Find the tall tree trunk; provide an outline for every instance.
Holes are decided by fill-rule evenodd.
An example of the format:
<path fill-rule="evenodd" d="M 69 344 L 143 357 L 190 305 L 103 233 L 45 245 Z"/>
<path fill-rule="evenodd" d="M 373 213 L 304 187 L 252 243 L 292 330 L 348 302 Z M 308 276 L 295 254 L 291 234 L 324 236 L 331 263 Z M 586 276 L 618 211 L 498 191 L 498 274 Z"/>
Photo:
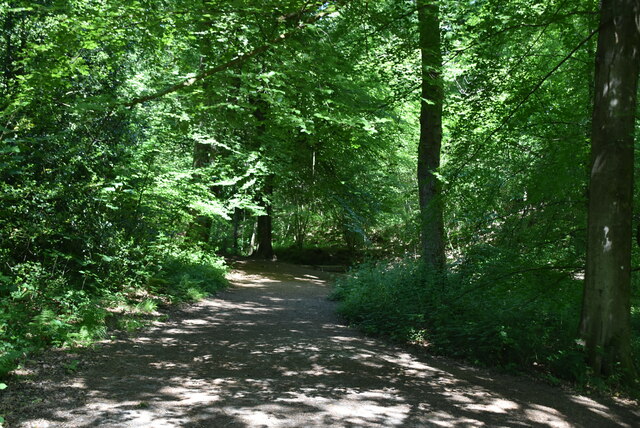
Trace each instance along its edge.
<path fill-rule="evenodd" d="M 256 250 L 252 253 L 252 257 L 264 259 L 274 259 L 274 253 L 272 245 L 272 206 L 270 201 L 273 191 L 271 184 L 266 184 L 263 189 L 263 198 L 261 202 L 265 208 L 266 214 L 258 217 L 257 220 L 257 245 Z M 269 182 L 272 178 L 268 178 Z"/>
<path fill-rule="evenodd" d="M 232 238 L 232 251 L 234 255 L 240 255 L 239 242 L 239 235 L 241 210 L 237 206 L 234 210 L 232 222 L 233 227 Z"/>
<path fill-rule="evenodd" d="M 629 373 L 634 371 L 630 353 L 630 296 L 634 146 L 634 133 L 638 77 L 640 70 L 640 0 L 603 0 L 601 4 L 601 20 L 596 59 L 595 96 L 591 136 L 592 151 L 589 191 L 587 259 L 583 305 L 580 331 L 585 343 L 588 361 L 596 374 L 609 375 L 618 366 Z"/>
<path fill-rule="evenodd" d="M 274 259 L 274 254 L 272 244 L 272 212 L 271 197 L 273 193 L 273 176 L 267 176 L 260 192 L 257 196 L 258 202 L 265 208 L 266 214 L 257 218 L 257 249 L 250 255 L 253 257 L 267 259 Z M 264 138 L 266 131 L 267 109 L 270 107 L 266 101 L 256 97 L 250 101 L 256 107 L 253 113 L 257 124 L 255 137 L 256 147 L 261 147 L 264 143 Z"/>
<path fill-rule="evenodd" d="M 209 243 L 211 239 L 211 230 L 213 223 L 213 219 L 208 215 L 197 215 L 190 227 L 190 234 L 195 240 L 205 243 Z M 204 168 L 213 164 L 215 153 L 215 148 L 210 144 L 203 144 L 198 141 L 194 141 L 193 150 L 193 168 Z M 199 31 L 206 36 L 201 36 L 198 42 L 200 54 L 200 62 L 199 67 L 201 71 L 208 67 L 208 60 L 211 53 L 211 44 L 207 35 L 208 30 L 212 24 L 210 20 L 205 19 L 198 23 Z M 203 103 L 206 107 L 212 105 L 212 93 L 209 82 L 205 80 L 202 84 L 204 98 Z M 209 0 L 202 0 L 202 13 L 204 17 L 211 12 L 212 5 Z M 203 121 L 207 120 L 206 113 L 204 113 Z"/>
<path fill-rule="evenodd" d="M 440 181 L 435 174 L 440 164 L 440 154 L 442 135 L 443 88 L 441 75 L 442 63 L 439 21 L 439 6 L 437 0 L 417 0 L 422 68 L 422 95 L 420 118 L 420 137 L 418 149 L 418 168 L 417 172 L 421 217 L 422 255 L 424 262 L 429 270 L 439 275 L 443 274 L 445 266 L 443 212 Z"/>

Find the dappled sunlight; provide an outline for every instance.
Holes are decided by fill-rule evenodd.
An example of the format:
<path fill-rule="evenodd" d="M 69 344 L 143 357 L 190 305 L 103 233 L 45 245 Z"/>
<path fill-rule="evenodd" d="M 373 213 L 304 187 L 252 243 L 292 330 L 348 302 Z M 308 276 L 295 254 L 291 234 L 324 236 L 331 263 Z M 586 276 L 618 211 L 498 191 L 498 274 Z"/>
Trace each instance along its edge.
<path fill-rule="evenodd" d="M 613 422 L 617 424 L 622 427 L 627 427 L 631 428 L 633 426 L 628 424 L 623 421 L 618 417 L 610 412 L 610 408 L 590 398 L 582 396 L 572 396 L 571 401 L 580 405 L 584 408 L 596 414 L 600 417 L 604 418 Z M 639 421 L 640 419 L 640 408 L 636 413 Z"/>
<path fill-rule="evenodd" d="M 487 425 L 481 421 L 468 418 L 461 418 L 449 413 L 442 411 L 436 411 L 428 414 L 428 416 L 424 419 L 426 423 L 432 426 L 441 427 L 454 427 L 458 426 L 473 427 L 479 427 Z"/>
<path fill-rule="evenodd" d="M 411 406 L 402 402 L 397 396 L 399 391 L 389 390 L 376 390 L 361 392 L 346 390 L 340 399 L 329 399 L 319 396 L 314 396 L 307 393 L 292 393 L 290 398 L 279 398 L 275 402 L 284 403 L 288 406 L 292 405 L 304 405 L 318 409 L 315 415 L 310 417 L 309 423 L 315 426 L 319 426 L 328 419 L 339 420 L 346 425 L 365 426 L 377 425 L 382 426 L 402 426 L 411 410 Z M 390 402 L 385 405 L 380 404 Z"/>
<path fill-rule="evenodd" d="M 321 365 L 313 363 L 310 369 L 299 371 L 294 371 L 290 370 L 286 367 L 279 367 L 283 376 L 298 376 L 302 375 L 307 376 L 316 376 L 333 375 L 347 373 L 343 370 L 335 370 L 329 369 Z"/>
<path fill-rule="evenodd" d="M 22 426 L 45 425 L 43 421 L 74 426 L 139 427 L 185 426 L 284 427 L 317 426 L 345 427 L 412 426 L 571 426 L 576 424 L 566 415 L 577 412 L 586 413 L 597 426 L 617 426 L 622 419 L 610 416 L 611 408 L 581 397 L 574 397 L 542 385 L 529 386 L 527 391 L 505 388 L 505 380 L 426 356 L 417 356 L 405 350 L 362 335 L 338 323 L 333 312 L 334 304 L 326 300 L 326 289 L 311 282 L 299 283 L 293 288 L 290 281 L 270 279 L 257 288 L 234 278 L 234 287 L 215 298 L 184 308 L 175 320 L 158 323 L 136 338 L 104 343 L 96 364 L 76 374 L 65 384 L 44 384 L 53 398 L 61 391 L 74 389 L 83 391 L 85 402 L 58 400 L 56 412 L 43 409 L 40 420 L 22 421 Z"/>
<path fill-rule="evenodd" d="M 486 404 L 468 404 L 465 408 L 472 411 L 499 413 L 505 414 L 510 411 L 516 410 L 521 407 L 515 402 L 500 398 L 497 398 Z M 469 403 L 474 401 L 471 397 L 464 395 L 452 394 L 452 400 L 463 403 Z"/>
<path fill-rule="evenodd" d="M 529 409 L 525 409 L 525 413 L 529 419 L 534 420 L 541 421 L 545 423 L 549 426 L 556 428 L 568 428 L 574 425 L 566 421 L 561 413 L 551 407 L 538 405 L 534 404 Z"/>
<path fill-rule="evenodd" d="M 293 278 L 293 280 L 298 281 L 310 283 L 315 285 L 324 286 L 326 285 L 326 281 L 324 281 L 320 278 L 308 275 L 303 275 L 305 276 L 299 277 L 297 276 Z"/>

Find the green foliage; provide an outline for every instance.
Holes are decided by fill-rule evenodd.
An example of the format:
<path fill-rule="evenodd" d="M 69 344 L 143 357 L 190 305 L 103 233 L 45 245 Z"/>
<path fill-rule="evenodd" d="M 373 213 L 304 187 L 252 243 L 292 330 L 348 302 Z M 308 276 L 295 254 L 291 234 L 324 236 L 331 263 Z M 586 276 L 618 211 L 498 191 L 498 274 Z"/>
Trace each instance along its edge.
<path fill-rule="evenodd" d="M 144 327 L 149 321 L 148 315 L 157 311 L 159 299 L 169 302 L 195 301 L 203 298 L 226 285 L 224 260 L 200 250 L 190 251 L 166 244 L 159 244 L 148 248 L 156 254 L 147 256 L 147 260 L 156 260 L 155 264 L 137 267 L 145 271 L 137 271 L 138 282 L 129 281 L 127 287 L 72 290 L 63 278 L 50 276 L 42 265 L 32 263 L 20 265 L 15 281 L 7 284 L 11 294 L 0 301 L 0 377 L 14 368 L 17 360 L 27 353 L 49 346 L 67 347 L 88 345 L 107 336 L 108 327 L 131 331 Z M 149 293 L 157 298 L 146 297 Z"/>
<path fill-rule="evenodd" d="M 574 381 L 584 385 L 593 382 L 576 336 L 582 288 L 580 282 L 563 272 L 550 272 L 544 269 L 511 268 L 509 278 L 504 276 L 504 267 L 488 266 L 475 271 L 474 277 L 470 278 L 461 273 L 454 273 L 449 277 L 445 288 L 433 286 L 433 281 L 417 261 L 403 260 L 397 262 L 362 265 L 346 277 L 339 279 L 332 294 L 333 298 L 340 301 L 339 312 L 349 321 L 369 333 L 385 335 L 403 342 L 420 343 L 433 352 L 462 358 L 479 364 L 498 365 L 511 370 L 524 370 L 542 373 L 550 379 L 557 378 Z M 500 281 L 489 279 L 496 274 L 495 268 L 503 276 Z M 640 323 L 637 306 L 634 310 L 634 324 Z"/>
<path fill-rule="evenodd" d="M 197 301 L 227 285 L 225 274 L 226 270 L 223 259 L 212 255 L 203 250 L 174 250 L 168 254 L 162 265 L 160 275 L 150 279 L 149 283 L 153 291 L 177 301 Z"/>
<path fill-rule="evenodd" d="M 404 262 L 393 265 L 370 263 L 361 265 L 347 277 L 339 278 L 330 298 L 341 301 L 339 312 L 352 322 L 360 326 L 365 331 L 369 333 L 382 333 L 396 339 L 406 339 L 415 334 L 416 329 L 420 330 L 423 324 L 426 294 L 422 285 L 426 279 L 426 274 L 417 267 Z"/>
<path fill-rule="evenodd" d="M 126 1 L 104 2 L 84 1 L 58 2 L 0 2 L 0 56 L 4 61 L 0 79 L 0 282 L 0 377 L 13 368 L 17 359 L 30 352 L 52 346 L 82 346 L 104 337 L 114 317 L 122 317 L 121 326 L 127 330 L 142 324 L 141 317 L 156 309 L 150 278 L 166 275 L 168 285 L 159 298 L 178 301 L 200 297 L 224 285 L 222 261 L 212 255 L 206 256 L 188 235 L 189 227 L 199 215 L 225 218 L 228 208 L 211 194 L 209 182 L 219 178 L 221 171 L 195 171 L 184 139 L 173 140 L 173 136 L 189 119 L 189 115 L 171 116 L 172 106 L 158 106 L 146 112 L 122 109 L 117 104 L 152 85 L 159 85 L 157 70 L 167 66 L 166 48 L 183 49 L 185 35 L 194 28 L 186 24 L 182 33 L 171 25 L 182 24 L 183 15 L 170 13 L 172 7 L 195 6 L 191 3 L 146 5 Z M 185 286 L 177 272 L 184 267 L 186 273 L 201 282 Z M 131 26 L 122 17 L 146 24 Z M 114 307 L 123 310 L 114 316 Z M 194 16 L 183 16 L 187 23 Z"/>
<path fill-rule="evenodd" d="M 138 329 L 164 302 L 195 301 L 224 285 L 224 266 L 215 253 L 250 254 L 255 247 L 256 218 L 272 207 L 274 240 L 279 258 L 309 264 L 348 264 L 363 257 L 410 257 L 419 252 L 418 208 L 415 177 L 421 74 L 415 1 L 353 1 L 322 4 L 326 15 L 301 30 L 295 27 L 318 11 L 313 2 L 194 1 L 0 1 L 0 375 L 9 371 L 18 357 L 37 348 L 87 344 L 106 335 L 107 327 Z M 573 51 L 597 25 L 597 1 L 441 1 L 444 67 L 445 114 L 441 169 L 435 173 L 442 181 L 449 277 L 445 289 L 430 288 L 430 276 L 408 260 L 389 265 L 367 264 L 335 289 L 345 315 L 371 332 L 381 332 L 402 340 L 430 343 L 431 349 L 485 363 L 542 370 L 557 378 L 584 379 L 586 375 L 575 339 L 585 251 L 587 169 L 595 38 Z M 198 81 L 188 79 L 257 49 L 261 52 Z M 640 355 L 637 285 L 633 311 L 634 355 Z M 125 108 L 134 97 L 161 93 L 166 95 Z M 269 44 L 279 34 L 289 35 L 281 44 Z M 640 264 L 640 253 L 635 246 L 634 265 Z"/>
<path fill-rule="evenodd" d="M 276 247 L 274 250 L 276 255 L 279 260 L 291 263 L 302 264 L 315 266 L 322 265 L 333 265 L 350 266 L 360 259 L 364 258 L 365 254 L 351 249 L 340 247 L 305 247 L 301 248 L 296 245 L 291 247 Z"/>

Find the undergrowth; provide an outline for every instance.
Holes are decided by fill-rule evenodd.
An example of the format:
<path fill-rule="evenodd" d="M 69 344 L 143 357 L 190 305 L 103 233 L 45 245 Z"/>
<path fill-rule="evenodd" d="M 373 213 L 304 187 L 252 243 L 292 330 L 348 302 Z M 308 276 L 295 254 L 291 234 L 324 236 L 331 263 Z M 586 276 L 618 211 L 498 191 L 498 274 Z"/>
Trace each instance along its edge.
<path fill-rule="evenodd" d="M 75 282 L 62 271 L 53 272 L 34 262 L 24 263 L 14 270 L 16 276 L 0 278 L 0 291 L 4 295 L 0 302 L 0 377 L 4 376 L 16 367 L 17 362 L 26 355 L 51 347 L 65 347 L 84 346 L 106 337 L 110 330 L 132 331 L 144 326 L 158 315 L 156 309 L 160 306 L 183 302 L 198 301 L 226 285 L 224 260 L 201 249 L 185 249 L 166 243 L 158 242 L 143 256 L 137 253 L 134 264 L 126 251 L 121 254 L 121 258 L 111 257 L 102 277 L 86 278 Z"/>
<path fill-rule="evenodd" d="M 275 246 L 274 251 L 278 260 L 291 263 L 311 265 L 342 265 L 347 266 L 351 265 L 358 259 L 363 256 L 356 251 L 351 249 L 336 247 L 305 247 L 301 248 L 294 246 Z"/>
<path fill-rule="evenodd" d="M 593 377 L 585 363 L 583 351 L 577 336 L 582 290 L 582 283 L 565 272 L 545 272 L 543 276 L 537 269 L 526 269 L 496 281 L 485 281 L 481 275 L 469 276 L 454 272 L 447 279 L 446 286 L 439 286 L 414 259 L 392 262 L 363 264 L 345 277 L 338 279 L 331 297 L 339 302 L 339 312 L 350 322 L 370 334 L 383 335 L 402 342 L 417 343 L 427 346 L 431 352 L 464 359 L 478 365 L 501 367 L 510 371 L 536 372 L 553 384 L 565 380 L 574 382 L 577 386 L 602 390 L 623 390 L 637 397 L 637 384 L 614 375 L 606 381 Z M 634 353 L 638 367 L 640 352 L 640 309 L 637 304 L 633 309 Z"/>

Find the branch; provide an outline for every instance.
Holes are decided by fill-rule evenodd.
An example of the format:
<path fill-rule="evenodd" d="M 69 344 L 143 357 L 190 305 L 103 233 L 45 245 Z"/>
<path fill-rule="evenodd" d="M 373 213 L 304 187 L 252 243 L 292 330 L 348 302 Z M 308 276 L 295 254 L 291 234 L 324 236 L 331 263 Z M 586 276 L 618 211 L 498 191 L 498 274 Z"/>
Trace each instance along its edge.
<path fill-rule="evenodd" d="M 357 41 L 356 44 L 363 40 L 367 39 L 387 29 L 394 23 L 412 15 L 417 12 L 418 8 L 412 8 L 411 10 L 393 18 L 380 26 L 376 28 L 372 31 L 366 34 Z M 427 6 L 422 6 L 425 7 Z"/>
<path fill-rule="evenodd" d="M 551 20 L 539 23 L 519 23 L 515 25 L 505 27 L 483 36 L 466 46 L 453 50 L 451 56 L 442 64 L 445 64 L 451 61 L 456 57 L 477 46 L 490 42 L 493 38 L 513 30 L 518 30 L 524 28 L 543 28 L 553 24 L 560 23 L 563 19 L 574 16 L 579 16 L 583 15 L 588 16 L 594 16 L 599 12 L 593 11 L 575 11 L 561 15 L 555 14 L 553 20 Z"/>
<path fill-rule="evenodd" d="M 449 53 L 449 57 L 443 61 L 443 67 L 465 52 L 483 43 L 488 43 L 491 39 L 511 30 L 526 28 L 545 28 L 566 18 L 577 15 L 593 15 L 597 12 L 585 11 L 575 11 L 562 15 L 554 14 L 554 19 L 540 23 L 521 23 L 517 25 L 509 26 L 487 35 L 463 48 L 456 49 Z M 421 87 L 421 83 L 406 91 L 389 99 L 380 105 L 375 111 L 381 110 L 397 102 L 403 101 Z M 373 36 L 377 31 L 382 30 L 389 26 L 393 21 L 402 19 L 416 12 L 419 8 L 415 8 L 407 13 L 403 14 L 368 34 L 365 37 Z M 564 59 L 558 66 L 558 68 L 567 60 L 571 58 L 573 54 L 578 49 L 591 38 L 595 34 L 590 34 L 587 39 L 582 42 L 576 49 L 569 54 L 569 57 Z M 553 69 L 551 73 L 556 72 Z M 550 77 L 546 75 L 545 79 Z M 538 89 L 537 87 L 534 92 Z"/>
<path fill-rule="evenodd" d="M 528 101 L 531 96 L 536 93 L 549 78 L 582 47 L 596 34 L 600 31 L 600 26 L 594 30 L 573 49 L 557 64 L 544 76 L 538 82 L 518 103 L 500 123 L 497 127 L 492 130 L 463 165 L 460 166 L 452 176 L 452 177 L 456 177 L 465 166 L 468 161 L 474 158 L 479 154 L 480 150 L 485 147 L 487 142 L 510 121 L 524 104 Z"/>
<path fill-rule="evenodd" d="M 290 38 L 300 30 L 316 22 L 328 14 L 324 11 L 315 15 L 308 20 L 300 23 L 292 30 L 286 33 L 283 33 L 267 42 L 267 43 L 247 53 L 238 56 L 224 63 L 204 71 L 190 78 L 184 80 L 157 92 L 135 98 L 122 104 L 130 108 L 143 103 L 154 100 L 189 87 L 198 82 L 212 75 L 244 63 L 250 59 L 263 53 Z"/>
<path fill-rule="evenodd" d="M 528 100 L 534 93 L 538 91 L 543 84 L 566 62 L 583 46 L 596 34 L 599 32 L 599 28 L 594 30 L 583 40 L 566 56 L 555 66 L 535 85 L 506 117 L 499 126 L 494 129 L 489 135 L 485 141 L 492 137 L 492 136 L 509 122 L 517 112 Z"/>

